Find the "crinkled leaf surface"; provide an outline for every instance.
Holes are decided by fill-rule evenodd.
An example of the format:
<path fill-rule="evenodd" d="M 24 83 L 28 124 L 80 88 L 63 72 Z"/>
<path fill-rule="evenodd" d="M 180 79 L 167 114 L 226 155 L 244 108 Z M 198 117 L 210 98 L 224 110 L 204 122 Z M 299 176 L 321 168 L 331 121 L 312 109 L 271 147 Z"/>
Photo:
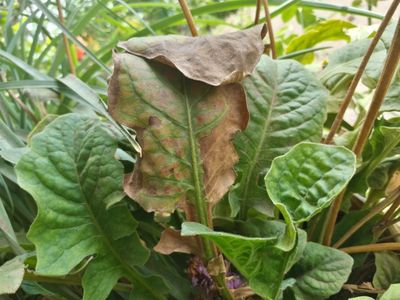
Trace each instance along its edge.
<path fill-rule="evenodd" d="M 143 150 L 143 156 L 135 166 L 135 171 L 125 180 L 125 192 L 146 210 L 167 213 L 173 212 L 178 205 L 183 205 L 187 199 L 191 203 L 198 201 L 208 201 L 213 205 L 221 199 L 235 179 L 234 164 L 238 158 L 231 140 L 234 133 L 246 127 L 248 116 L 243 88 L 238 83 L 215 87 L 210 86 L 200 82 L 187 79 L 177 70 L 157 62 L 150 62 L 140 57 L 125 53 L 114 55 L 114 72 L 111 79 L 109 93 L 111 113 L 116 120 L 136 130 L 139 142 Z"/>
<path fill-rule="evenodd" d="M 330 296 L 338 293 L 346 281 L 352 270 L 353 260 L 349 255 L 339 250 L 321 245 L 310 241 L 306 246 L 302 256 L 296 265 L 292 269 L 288 276 L 296 279 L 295 284 L 290 287 L 294 292 L 295 298 L 301 300 L 321 300 L 326 299 Z"/>
<path fill-rule="evenodd" d="M 350 38 L 346 32 L 346 30 L 356 26 L 351 23 L 346 21 L 334 19 L 329 19 L 307 27 L 305 32 L 301 35 L 296 37 L 291 40 L 286 49 L 286 53 L 290 53 L 301 50 L 305 49 L 310 48 L 322 42 L 328 41 L 343 40 L 349 42 Z M 310 53 L 300 57 L 299 60 L 303 63 L 311 63 L 314 58 L 314 53 Z"/>
<path fill-rule="evenodd" d="M 308 220 L 318 213 L 324 208 L 327 207 L 346 185 L 354 174 L 356 161 L 355 155 L 349 150 L 340 146 L 334 146 L 311 143 L 300 143 L 294 147 L 286 154 L 275 159 L 272 164 L 270 169 L 265 178 L 266 187 L 269 195 L 273 203 L 282 211 L 282 209 L 287 210 L 294 222 L 300 223 Z"/>
<path fill-rule="evenodd" d="M 396 283 L 400 283 L 400 258 L 398 254 L 394 252 L 374 252 L 375 258 L 375 262 L 376 270 L 375 274 L 373 278 L 373 286 L 378 289 L 388 289 L 390 285 Z"/>
<path fill-rule="evenodd" d="M 249 282 L 250 286 L 254 292 L 268 299 L 277 299 L 281 292 L 280 290 L 284 275 L 296 257 L 298 257 L 297 244 L 304 244 L 306 239 L 305 233 L 297 236 L 302 241 L 297 241 L 296 230 L 290 222 L 283 228 L 276 226 L 270 228 L 259 237 L 247 237 L 239 235 L 221 232 L 216 232 L 211 230 L 207 227 L 198 223 L 185 222 L 182 226 L 181 235 L 186 236 L 199 235 L 214 242 L 217 245 L 224 255 Z"/>
<path fill-rule="evenodd" d="M 6 262 L 0 266 L 0 295 L 5 294 L 13 294 L 17 291 L 21 284 L 23 279 L 24 273 L 24 265 L 23 261 L 20 257 L 16 257 Z"/>
<path fill-rule="evenodd" d="M 116 142 L 97 120 L 74 114 L 70 114 L 59 117 L 42 131 L 33 137 L 30 151 L 21 158 L 16 167 L 19 185 L 32 195 L 38 205 L 38 214 L 29 231 L 28 238 L 35 244 L 37 255 L 36 271 L 42 275 L 59 276 L 67 274 L 85 258 L 92 255 L 96 256 L 88 265 L 83 277 L 84 299 L 105 299 L 120 277 L 127 277 L 136 285 L 143 285 L 151 290 L 149 286 L 136 270 L 134 266 L 143 264 L 148 259 L 149 251 L 143 247 L 136 231 L 137 223 L 132 217 L 124 202 L 114 203 L 116 197 L 120 199 L 123 177 L 123 168 L 120 162 L 115 160 Z M 163 299 L 162 295 L 153 295 L 155 299 Z"/>
<path fill-rule="evenodd" d="M 244 84 L 247 96 L 248 107 L 251 117 L 246 130 L 237 134 L 235 144 L 240 155 L 240 160 L 236 167 L 239 174 L 239 181 L 231 191 L 229 197 L 232 208 L 232 214 L 235 215 L 238 211 L 240 202 L 244 203 L 249 206 L 257 207 L 261 203 L 265 203 L 266 195 L 262 179 L 274 158 L 285 153 L 296 144 L 303 141 L 311 141 L 316 142 L 321 139 L 323 124 L 325 120 L 325 108 L 327 93 L 315 76 L 298 63 L 290 60 L 282 60 L 274 61 L 264 55 L 252 75 L 244 80 Z"/>
<path fill-rule="evenodd" d="M 265 25 L 259 25 L 249 29 L 225 34 L 218 36 L 211 36 L 189 37 L 172 35 L 159 37 L 147 37 L 133 38 L 125 42 L 119 43 L 119 46 L 131 53 L 150 59 L 173 66 L 183 73 L 188 78 L 204 82 L 214 86 L 241 81 L 246 76 L 252 72 L 264 50 L 263 38 L 265 37 L 266 31 Z"/>

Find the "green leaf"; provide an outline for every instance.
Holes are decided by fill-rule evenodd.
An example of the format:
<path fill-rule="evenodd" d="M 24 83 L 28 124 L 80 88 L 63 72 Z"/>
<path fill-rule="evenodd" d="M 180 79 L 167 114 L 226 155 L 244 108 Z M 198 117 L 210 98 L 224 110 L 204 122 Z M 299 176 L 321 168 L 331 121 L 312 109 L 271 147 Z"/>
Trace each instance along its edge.
<path fill-rule="evenodd" d="M 108 74 L 110 73 L 110 69 L 91 51 L 70 31 L 60 22 L 58 18 L 53 15 L 52 13 L 41 1 L 37 0 L 32 0 L 43 12 L 52 23 L 56 26 L 74 43 L 84 50 L 87 55 L 101 68 Z"/>
<path fill-rule="evenodd" d="M 380 165 L 390 154 L 400 141 L 400 127 L 395 127 L 381 126 L 377 125 L 374 129 L 362 155 L 363 160 L 363 164 L 349 184 L 353 192 L 364 194 L 368 186 L 368 180 L 372 174 Z"/>
<path fill-rule="evenodd" d="M 355 172 L 356 159 L 354 154 L 349 150 L 343 147 L 309 143 L 300 143 L 294 147 L 286 154 L 275 159 L 272 164 L 270 169 L 265 178 L 266 187 L 269 195 L 273 203 L 281 210 L 287 210 L 294 222 L 300 223 L 309 220 L 323 209 L 330 205 L 331 201 L 339 194 L 347 184 Z"/>
<path fill-rule="evenodd" d="M 329 63 L 320 74 L 321 82 L 334 94 L 346 90 L 357 70 L 371 42 L 370 38 L 369 39 L 356 40 L 332 53 L 328 59 Z M 362 78 L 362 82 L 370 88 L 375 88 L 383 67 L 382 61 L 384 61 L 394 33 L 395 25 L 393 22 L 386 29 L 375 49 L 368 63 Z"/>
<path fill-rule="evenodd" d="M 231 141 L 233 134 L 246 126 L 248 116 L 243 89 L 238 83 L 215 87 L 200 82 L 187 79 L 178 71 L 168 66 L 156 62 L 152 62 L 130 54 L 116 54 L 114 58 L 115 67 L 110 83 L 110 112 L 118 122 L 136 129 L 143 152 L 143 156 L 135 166 L 135 171 L 125 179 L 125 192 L 146 210 L 167 214 L 172 212 L 186 200 L 196 205 L 208 202 L 213 206 L 225 194 L 236 178 L 232 167 L 237 160 L 237 155 Z M 198 212 L 201 219 L 203 212 Z"/>
<path fill-rule="evenodd" d="M 286 49 L 286 53 L 290 53 L 304 49 L 311 48 L 318 44 L 322 42 L 329 41 L 343 40 L 348 42 L 350 38 L 345 31 L 356 26 L 351 23 L 346 21 L 341 20 L 329 19 L 331 20 L 322 21 L 314 25 L 307 27 L 305 33 L 291 40 Z M 315 56 L 311 53 L 303 56 L 297 59 L 303 63 L 311 63 Z"/>
<path fill-rule="evenodd" d="M 86 257 L 96 255 L 89 264 L 83 277 L 84 299 L 105 299 L 120 277 L 126 277 L 136 285 L 143 285 L 151 291 L 151 286 L 142 279 L 135 266 L 144 264 L 150 252 L 143 247 L 136 231 L 137 223 L 132 217 L 125 204 L 121 202 L 108 207 L 117 195 L 121 193 L 123 166 L 114 157 L 116 142 L 98 120 L 73 114 L 68 114 L 58 118 L 32 138 L 31 150 L 21 158 L 16 167 L 19 185 L 32 195 L 38 205 L 38 214 L 28 233 L 28 238 L 35 244 L 37 256 L 36 271 L 40 274 L 50 276 L 59 276 L 66 275 Z M 164 299 L 161 297 L 153 292 L 154 299 Z"/>
<path fill-rule="evenodd" d="M 396 283 L 400 283 L 400 259 L 397 253 L 393 252 L 374 252 L 375 258 L 375 262 L 376 270 L 375 274 L 373 278 L 373 286 L 378 289 L 389 289 L 390 285 Z"/>
<path fill-rule="evenodd" d="M 262 207 L 266 201 L 266 193 L 261 179 L 266 173 L 273 159 L 278 156 L 286 153 L 292 147 L 301 141 L 311 141 L 316 142 L 321 139 L 323 124 L 325 120 L 325 108 L 327 93 L 315 76 L 298 63 L 290 60 L 280 61 L 275 61 L 263 55 L 260 61 L 252 75 L 244 80 L 244 84 L 247 96 L 248 107 L 251 117 L 246 130 L 237 134 L 235 144 L 240 155 L 240 160 L 236 167 L 239 175 L 238 182 L 229 194 L 229 199 L 232 209 L 232 215 L 236 215 L 239 210 L 239 204 L 257 208 L 262 211 Z"/>
<path fill-rule="evenodd" d="M 300 234 L 297 239 L 295 230 L 291 223 L 280 227 L 275 223 L 273 228 L 269 228 L 258 237 L 247 237 L 239 235 L 221 232 L 216 232 L 211 230 L 205 226 L 197 223 L 186 222 L 182 224 L 181 236 L 188 236 L 199 235 L 214 242 L 220 249 L 224 255 L 249 282 L 249 284 L 253 291 L 265 298 L 270 299 L 277 299 L 281 292 L 281 284 L 283 280 L 283 276 L 300 254 L 301 250 L 297 252 L 297 244 L 304 244 L 306 240 L 306 234 Z"/>
<path fill-rule="evenodd" d="M 367 296 L 361 296 L 359 297 L 349 298 L 349 300 L 373 300 L 375 299 Z"/>
<path fill-rule="evenodd" d="M 306 246 L 302 256 L 298 262 L 292 269 L 288 276 L 296 279 L 295 284 L 289 288 L 293 289 L 296 299 L 307 300 L 322 300 L 339 292 L 343 285 L 346 281 L 352 270 L 353 260 L 349 255 L 339 250 L 321 245 L 310 241 Z"/>
<path fill-rule="evenodd" d="M 381 219 L 380 215 L 375 216 L 365 224 L 348 239 L 341 247 L 347 247 L 359 245 L 363 245 L 371 243 L 374 241 L 373 230 L 377 223 Z M 351 211 L 345 214 L 336 225 L 332 240 L 333 244 L 337 241 L 354 225 L 369 213 L 371 211 L 368 209 L 359 210 Z M 354 267 L 362 266 L 365 262 L 366 254 L 362 253 L 352 254 L 354 261 Z"/>
<path fill-rule="evenodd" d="M 24 265 L 23 261 L 20 257 L 16 257 L 11 260 L 4 263 L 0 268 L 0 295 L 5 294 L 13 294 L 17 291 L 21 284 L 23 279 L 24 271 Z"/>
<path fill-rule="evenodd" d="M 16 234 L 15 233 L 11 223 L 4 206 L 2 201 L 0 197 L 0 231 L 9 245 L 13 250 L 15 254 L 19 255 L 25 252 L 24 251 L 19 245 Z"/>
<path fill-rule="evenodd" d="M 392 284 L 386 292 L 381 296 L 380 300 L 398 300 L 400 297 L 400 284 Z"/>
<path fill-rule="evenodd" d="M 386 95 L 385 96 L 384 101 L 381 107 L 380 108 L 380 112 L 399 111 L 400 111 L 400 76 L 396 76 L 389 89 Z"/>
<path fill-rule="evenodd" d="M 24 147 L 24 144 L 18 136 L 0 119 L 0 150 L 2 149 L 9 148 L 13 148 Z"/>

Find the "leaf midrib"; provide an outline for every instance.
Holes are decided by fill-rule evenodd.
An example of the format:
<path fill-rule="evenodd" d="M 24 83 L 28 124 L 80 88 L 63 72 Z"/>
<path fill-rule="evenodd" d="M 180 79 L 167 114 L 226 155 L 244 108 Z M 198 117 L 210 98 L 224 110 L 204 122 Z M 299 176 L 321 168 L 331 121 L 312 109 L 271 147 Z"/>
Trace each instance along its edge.
<path fill-rule="evenodd" d="M 255 166 L 260 155 L 262 151 L 263 146 L 266 140 L 268 135 L 267 132 L 272 120 L 271 121 L 272 112 L 278 98 L 277 95 L 278 89 L 278 85 L 277 81 L 275 81 L 275 85 L 273 91 L 270 107 L 265 123 L 263 127 L 262 136 L 254 154 L 253 158 L 247 169 L 247 172 L 244 173 L 246 177 L 244 181 L 245 185 L 241 198 L 243 202 L 247 201 L 250 180 L 251 180 L 254 169 Z M 261 75 L 258 76 L 262 77 Z"/>
<path fill-rule="evenodd" d="M 115 250 L 107 235 L 106 235 L 98 222 L 96 217 L 92 210 L 91 206 L 88 200 L 85 195 L 81 182 L 81 178 L 78 169 L 77 162 L 73 157 L 75 172 L 76 170 L 77 181 L 81 195 L 90 218 L 96 229 L 100 234 L 104 243 L 111 253 L 117 259 L 121 266 L 134 280 L 138 282 L 148 290 L 157 299 L 163 300 L 163 298 L 158 296 L 158 295 L 153 293 L 153 289 L 146 284 L 146 282 L 141 279 L 140 275 L 136 273 L 134 269 L 127 267 L 125 262 Z M 83 145 L 86 143 L 84 138 L 82 145 L 79 149 L 84 149 Z M 98 126 L 96 126 L 99 131 L 104 130 Z M 82 150 L 80 150 L 78 156 L 80 157 Z M 93 128 L 91 130 L 93 133 Z M 96 185 L 97 188 L 97 182 Z"/>

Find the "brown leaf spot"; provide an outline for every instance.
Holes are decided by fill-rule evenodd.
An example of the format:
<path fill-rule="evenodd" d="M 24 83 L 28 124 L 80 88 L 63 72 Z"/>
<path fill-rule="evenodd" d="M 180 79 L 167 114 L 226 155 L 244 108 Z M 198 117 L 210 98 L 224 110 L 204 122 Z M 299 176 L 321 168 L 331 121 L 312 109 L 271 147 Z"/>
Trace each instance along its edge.
<path fill-rule="evenodd" d="M 157 245 L 153 249 L 157 252 L 166 255 L 176 252 L 185 253 L 190 254 L 201 255 L 201 252 L 198 246 L 196 237 L 182 237 L 179 230 L 176 230 L 171 228 L 167 228 L 162 232 L 160 240 Z"/>

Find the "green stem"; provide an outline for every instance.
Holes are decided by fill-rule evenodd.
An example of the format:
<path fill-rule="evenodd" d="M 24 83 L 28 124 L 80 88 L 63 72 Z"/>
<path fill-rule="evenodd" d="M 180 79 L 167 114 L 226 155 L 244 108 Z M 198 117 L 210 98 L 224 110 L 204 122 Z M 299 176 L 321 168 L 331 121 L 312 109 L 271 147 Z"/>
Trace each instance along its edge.
<path fill-rule="evenodd" d="M 192 174 L 194 182 L 195 194 L 194 202 L 196 211 L 197 219 L 200 223 L 208 227 L 213 227 L 209 223 L 210 216 L 208 214 L 208 206 L 201 183 L 202 178 L 201 178 L 199 154 L 197 149 L 195 132 L 193 126 L 191 108 L 190 101 L 188 98 L 186 87 L 186 83 L 184 80 L 184 85 L 185 103 L 187 115 L 188 132 L 190 143 L 190 152 L 193 169 L 192 170 Z M 218 287 L 222 297 L 227 300 L 231 300 L 232 296 L 226 284 L 224 272 L 219 274 L 212 276 Z M 217 257 L 216 247 L 211 242 L 206 239 L 202 239 L 202 244 L 204 252 L 204 257 L 207 262 Z"/>
<path fill-rule="evenodd" d="M 81 286 L 81 278 L 77 276 L 52 277 L 39 275 L 29 271 L 25 271 L 24 278 L 24 280 L 31 281 L 48 283 L 52 283 L 68 285 L 72 285 Z M 114 286 L 114 290 L 129 292 L 133 289 L 132 285 L 123 283 L 118 283 Z"/>

